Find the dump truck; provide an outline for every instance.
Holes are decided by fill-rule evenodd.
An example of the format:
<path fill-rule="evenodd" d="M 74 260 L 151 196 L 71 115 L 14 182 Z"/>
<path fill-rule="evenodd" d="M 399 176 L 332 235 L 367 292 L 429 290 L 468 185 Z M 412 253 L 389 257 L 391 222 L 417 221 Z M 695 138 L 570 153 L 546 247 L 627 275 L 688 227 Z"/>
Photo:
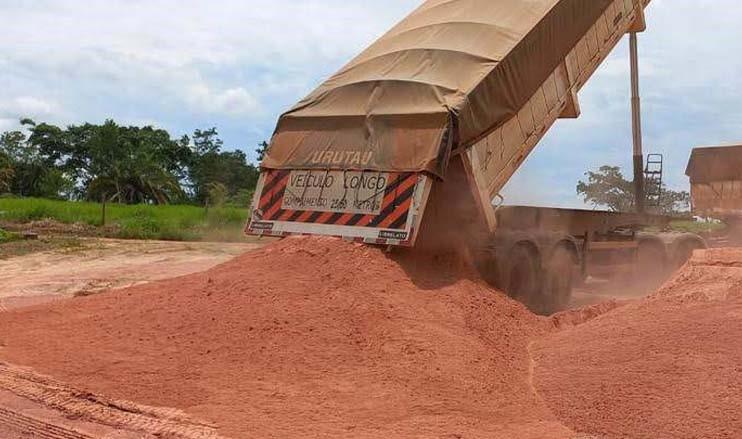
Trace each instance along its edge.
<path fill-rule="evenodd" d="M 577 118 L 580 114 L 578 93 L 624 35 L 644 31 L 647 0 L 428 0 L 280 118 L 266 154 L 246 233 L 259 236 L 318 235 L 334 236 L 375 245 L 407 247 L 465 247 L 487 280 L 532 307 L 549 312 L 565 306 L 573 285 L 603 266 L 642 266 L 662 271 L 674 257 L 675 239 L 641 235 L 640 226 L 669 221 L 648 215 L 496 206 L 502 189 L 550 128 L 559 118 Z"/>

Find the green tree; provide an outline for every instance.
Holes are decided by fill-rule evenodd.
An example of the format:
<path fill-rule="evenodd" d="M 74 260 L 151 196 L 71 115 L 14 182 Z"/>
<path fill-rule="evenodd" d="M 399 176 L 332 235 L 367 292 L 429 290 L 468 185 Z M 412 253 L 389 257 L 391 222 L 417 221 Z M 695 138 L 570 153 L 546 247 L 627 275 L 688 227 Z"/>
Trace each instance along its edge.
<path fill-rule="evenodd" d="M 262 142 L 258 144 L 258 149 L 255 151 L 257 155 L 258 161 L 258 162 L 262 162 L 264 159 L 269 147 L 269 144 L 265 141 Z"/>
<path fill-rule="evenodd" d="M 631 212 L 635 210 L 635 200 L 633 183 L 625 178 L 619 167 L 609 166 L 601 166 L 597 172 L 590 171 L 586 173 L 587 181 L 579 181 L 577 185 L 577 194 L 583 197 L 584 202 L 598 208 L 605 208 L 617 212 Z M 668 189 L 663 183 L 660 207 L 656 208 L 658 213 L 671 215 L 690 211 L 690 194 L 685 191 L 675 191 Z"/>
<path fill-rule="evenodd" d="M 210 206 L 219 207 L 223 206 L 226 201 L 228 192 L 227 187 L 223 184 L 218 182 L 214 182 L 207 185 L 208 195 L 208 205 Z"/>
<path fill-rule="evenodd" d="M 12 163 L 9 156 L 1 151 L 0 154 L 0 193 L 10 192 L 12 183 L 14 176 L 14 171 Z"/>
<path fill-rule="evenodd" d="M 229 202 L 234 205 L 241 207 L 249 207 L 252 203 L 255 191 L 253 187 L 253 189 L 240 189 L 237 193 L 230 197 Z"/>
<path fill-rule="evenodd" d="M 3 187 L 12 193 L 23 196 L 49 197 L 53 198 L 58 197 L 61 188 L 55 187 L 50 183 L 59 179 L 53 179 L 49 174 L 53 170 L 44 163 L 37 147 L 29 142 L 24 133 L 17 131 L 9 131 L 0 135 L 0 153 L 3 157 L 2 173 Z"/>
<path fill-rule="evenodd" d="M 194 148 L 196 155 L 201 156 L 213 153 L 214 154 L 218 154 L 221 150 L 223 146 L 223 142 L 219 137 L 217 129 L 214 127 L 206 130 L 200 130 L 198 129 L 194 131 L 193 138 Z"/>
<path fill-rule="evenodd" d="M 62 170 L 54 168 L 47 168 L 39 184 L 40 193 L 42 197 L 54 199 L 68 200 L 73 197 L 75 189 L 74 181 L 65 173 Z"/>
<path fill-rule="evenodd" d="M 223 142 L 219 137 L 215 127 L 208 130 L 196 130 L 193 135 L 193 154 L 190 167 L 190 180 L 194 199 L 201 204 L 206 204 L 209 200 L 209 185 L 217 183 L 225 186 L 227 198 L 232 198 L 242 191 L 254 189 L 257 183 L 259 172 L 257 168 L 248 162 L 246 154 L 241 151 L 222 151 Z"/>
<path fill-rule="evenodd" d="M 131 204 L 138 203 L 153 203 L 162 204 L 183 198 L 179 180 L 185 178 L 191 152 L 186 142 L 173 140 L 166 131 L 149 127 L 123 127 L 108 119 L 103 125 L 86 124 L 79 126 L 70 126 L 63 130 L 52 125 L 42 124 L 31 127 L 30 142 L 38 147 L 47 165 L 58 167 L 74 177 L 80 197 L 93 200 L 105 200 Z"/>
<path fill-rule="evenodd" d="M 224 145 L 216 128 L 195 131 L 192 138 L 185 136 L 174 140 L 167 131 L 150 127 L 121 126 L 109 119 L 102 125 L 88 123 L 61 127 L 24 118 L 21 122 L 29 136 L 20 131 L 12 131 L 0 135 L 0 190 L 8 190 L 20 196 L 63 197 L 129 203 L 158 203 L 185 202 L 206 203 L 209 199 L 209 185 L 219 184 L 225 187 L 225 200 L 242 199 L 256 187 L 259 170 L 249 162 L 243 151 L 223 151 Z"/>

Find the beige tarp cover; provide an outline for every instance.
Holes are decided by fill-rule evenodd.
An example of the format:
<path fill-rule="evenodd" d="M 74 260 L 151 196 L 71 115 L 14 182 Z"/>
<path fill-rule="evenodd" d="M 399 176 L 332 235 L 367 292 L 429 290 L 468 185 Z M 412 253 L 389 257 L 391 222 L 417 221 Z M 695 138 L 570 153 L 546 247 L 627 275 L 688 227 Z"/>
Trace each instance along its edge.
<path fill-rule="evenodd" d="M 383 170 L 394 171 L 425 171 L 443 178 L 451 148 L 469 146 L 517 113 L 607 8 L 612 0 L 429 0 L 279 119 L 263 168 Z"/>

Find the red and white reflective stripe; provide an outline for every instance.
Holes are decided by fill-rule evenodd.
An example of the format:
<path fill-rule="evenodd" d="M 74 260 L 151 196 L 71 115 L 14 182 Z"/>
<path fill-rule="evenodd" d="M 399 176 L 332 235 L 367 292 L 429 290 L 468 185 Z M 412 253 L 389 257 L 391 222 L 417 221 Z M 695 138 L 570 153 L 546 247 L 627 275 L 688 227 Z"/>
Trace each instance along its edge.
<path fill-rule="evenodd" d="M 324 212 L 308 210 L 286 210 L 282 209 L 283 198 L 286 192 L 290 171 L 282 170 L 270 170 L 265 172 L 265 182 L 260 198 L 259 207 L 260 221 L 269 221 L 342 226 L 365 227 L 393 230 L 404 230 L 407 225 L 415 193 L 415 189 L 418 181 L 418 175 L 414 173 L 389 173 L 389 183 L 385 191 L 379 215 Z"/>

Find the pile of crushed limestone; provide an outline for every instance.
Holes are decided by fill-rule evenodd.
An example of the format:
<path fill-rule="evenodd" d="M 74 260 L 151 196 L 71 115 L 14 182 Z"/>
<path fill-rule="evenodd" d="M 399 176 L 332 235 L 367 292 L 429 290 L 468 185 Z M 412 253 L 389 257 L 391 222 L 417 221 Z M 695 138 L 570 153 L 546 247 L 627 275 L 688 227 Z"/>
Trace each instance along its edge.
<path fill-rule="evenodd" d="M 502 294 L 491 289 L 465 269 L 448 267 L 408 255 L 392 257 L 378 249 L 327 238 L 288 238 L 203 273 L 127 289 L 0 314 L 0 360 L 29 367 L 82 389 L 144 404 L 176 408 L 220 426 L 221 434 L 235 438 L 335 437 L 374 438 L 627 438 L 740 437 L 742 433 L 742 343 L 742 251 L 701 253 L 657 294 L 647 299 L 625 305 L 607 304 L 546 318 L 537 317 Z"/>

